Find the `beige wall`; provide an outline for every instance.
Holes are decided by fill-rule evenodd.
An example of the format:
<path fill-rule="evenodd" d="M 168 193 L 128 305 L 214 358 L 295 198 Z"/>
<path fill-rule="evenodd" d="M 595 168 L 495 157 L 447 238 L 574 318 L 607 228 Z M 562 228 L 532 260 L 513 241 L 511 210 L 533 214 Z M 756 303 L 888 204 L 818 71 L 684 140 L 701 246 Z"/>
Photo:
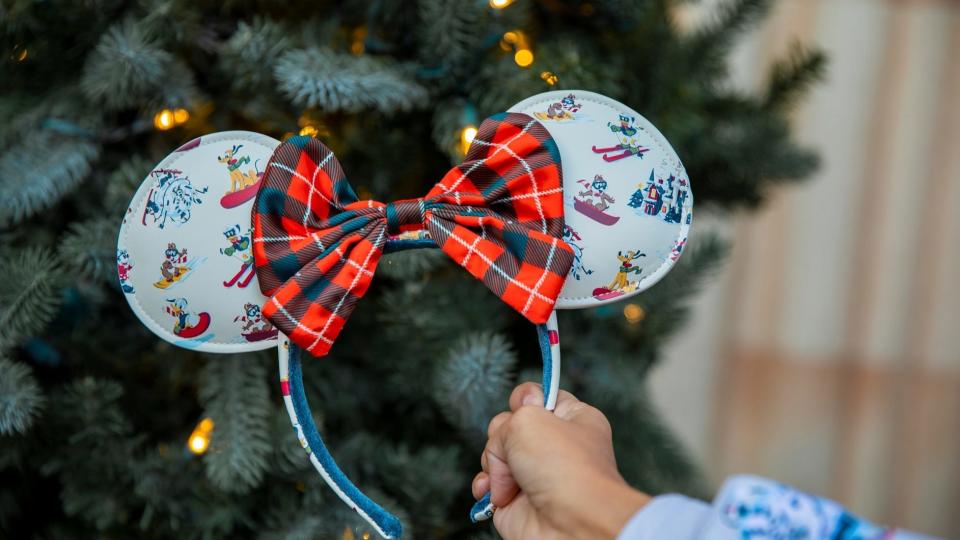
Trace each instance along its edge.
<path fill-rule="evenodd" d="M 829 77 L 794 115 L 798 138 L 820 150 L 824 168 L 809 183 L 775 191 L 763 212 L 730 220 L 698 220 L 694 228 L 723 230 L 736 242 L 729 266 L 699 301 L 695 323 L 672 345 L 667 363 L 653 377 L 654 392 L 663 411 L 706 468 L 714 483 L 735 472 L 760 473 L 839 500 L 869 518 L 960 539 L 960 1 L 946 0 L 782 0 L 773 17 L 730 58 L 735 85 L 755 89 L 772 60 L 797 38 L 826 48 L 831 58 Z M 717 2 L 706 1 L 682 14 L 683 24 L 693 24 Z"/>

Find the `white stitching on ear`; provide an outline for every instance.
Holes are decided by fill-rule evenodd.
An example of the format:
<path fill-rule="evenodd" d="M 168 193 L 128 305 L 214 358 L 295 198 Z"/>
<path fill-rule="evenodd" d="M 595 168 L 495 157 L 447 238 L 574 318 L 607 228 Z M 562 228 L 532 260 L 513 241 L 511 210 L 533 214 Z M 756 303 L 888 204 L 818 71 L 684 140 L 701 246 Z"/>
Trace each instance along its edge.
<path fill-rule="evenodd" d="M 227 352 L 250 352 L 276 346 L 275 340 L 264 340 L 260 342 L 253 342 L 239 343 L 219 340 L 215 338 L 198 344 L 198 348 L 214 351 Z M 161 330 L 163 339 L 170 343 L 189 340 L 181 338 L 168 329 L 166 325 L 156 319 L 143 305 L 137 292 L 132 293 L 123 293 L 127 300 L 137 306 L 139 313 L 134 313 L 139 317 L 141 313 L 157 327 L 148 329 L 155 333 L 157 328 Z M 262 138 L 254 138 L 234 131 L 217 133 L 200 137 L 200 143 L 197 148 L 226 139 L 233 141 L 242 140 L 264 148 L 272 153 L 275 148 L 265 145 Z M 133 215 L 140 215 L 150 189 L 143 190 L 144 183 L 142 181 L 135 198 L 127 208 L 134 210 Z M 171 168 L 180 159 L 188 155 L 189 150 L 182 152 L 174 151 L 160 162 L 166 168 Z M 130 230 L 132 223 L 128 221 L 121 225 L 121 234 L 119 238 L 118 247 L 121 242 L 125 248 L 130 244 Z M 156 165 L 150 171 L 156 170 Z"/>
<path fill-rule="evenodd" d="M 676 155 L 675 150 L 668 144 L 664 145 L 666 141 L 662 133 L 654 133 L 649 131 L 645 125 L 639 125 L 638 128 L 649 136 L 658 150 L 669 155 Z M 638 114 L 626 108 L 616 107 L 612 99 L 608 102 L 596 99 L 591 96 L 578 95 L 577 100 L 583 102 L 590 102 L 605 107 L 618 114 L 627 114 L 631 115 Z M 528 114 L 524 111 L 550 104 L 557 100 L 554 98 L 543 98 L 539 100 L 528 102 L 524 100 L 519 103 L 524 103 L 524 109 L 514 111 Z M 668 257 L 654 270 L 638 281 L 638 286 L 652 276 L 657 276 L 665 267 L 670 268 L 674 263 Z M 560 295 L 557 300 L 572 301 L 582 301 L 595 299 L 592 295 L 577 297 L 566 296 Z M 682 162 L 677 155 L 677 162 L 683 167 Z M 607 303 L 597 301 L 597 306 Z M 630 296 L 626 296 L 619 299 L 624 299 Z M 638 116 L 645 119 L 642 115 Z M 592 307 L 588 305 L 583 307 Z"/>

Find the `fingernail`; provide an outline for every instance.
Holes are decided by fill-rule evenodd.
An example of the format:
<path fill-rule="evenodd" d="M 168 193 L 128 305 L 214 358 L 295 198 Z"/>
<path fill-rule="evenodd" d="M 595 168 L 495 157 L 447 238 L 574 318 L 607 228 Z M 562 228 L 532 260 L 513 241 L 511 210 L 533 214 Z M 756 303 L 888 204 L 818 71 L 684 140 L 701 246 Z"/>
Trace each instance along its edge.
<path fill-rule="evenodd" d="M 533 394 L 528 394 L 523 397 L 522 401 L 522 405 L 526 406 L 527 405 L 538 405 L 541 401 L 539 397 Z"/>

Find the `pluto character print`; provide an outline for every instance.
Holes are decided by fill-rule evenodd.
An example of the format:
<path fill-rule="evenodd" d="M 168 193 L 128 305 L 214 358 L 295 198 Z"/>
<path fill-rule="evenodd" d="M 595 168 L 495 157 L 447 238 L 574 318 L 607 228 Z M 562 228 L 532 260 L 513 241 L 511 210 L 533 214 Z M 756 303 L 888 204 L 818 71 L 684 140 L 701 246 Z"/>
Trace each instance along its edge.
<path fill-rule="evenodd" d="M 174 345 L 209 352 L 246 352 L 276 346 L 277 332 L 258 312 L 266 300 L 255 283 L 255 272 L 252 253 L 251 214 L 262 171 L 279 142 L 269 137 L 249 132 L 234 131 L 205 135 L 181 146 L 162 161 L 147 175 L 129 206 L 122 223 L 117 248 L 117 272 L 119 283 L 132 310 L 151 331 Z"/>
<path fill-rule="evenodd" d="M 669 271 L 686 245 L 692 218 L 693 196 L 689 178 L 678 156 L 662 134 L 638 112 L 608 97 L 581 90 L 552 91 L 531 97 L 515 105 L 510 110 L 535 115 L 556 141 L 563 168 L 565 239 L 574 251 L 574 263 L 557 304 L 559 309 L 584 308 L 625 299 L 650 287 Z"/>

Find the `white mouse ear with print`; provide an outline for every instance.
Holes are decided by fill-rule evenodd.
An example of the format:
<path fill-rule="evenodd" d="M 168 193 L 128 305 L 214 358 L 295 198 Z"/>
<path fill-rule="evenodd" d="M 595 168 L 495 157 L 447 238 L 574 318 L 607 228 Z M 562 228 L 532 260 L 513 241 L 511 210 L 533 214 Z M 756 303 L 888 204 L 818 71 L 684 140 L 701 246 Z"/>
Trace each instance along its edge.
<path fill-rule="evenodd" d="M 526 113 L 538 119 L 548 130 L 558 146 L 562 165 L 565 231 L 564 240 L 574 248 L 575 261 L 556 305 L 558 309 L 588 308 L 620 300 L 645 290 L 657 282 L 672 268 L 685 246 L 692 219 L 693 198 L 689 179 L 677 154 L 657 128 L 630 107 L 605 96 L 587 91 L 565 90 L 549 92 L 530 97 L 513 106 L 509 111 Z"/>
<path fill-rule="evenodd" d="M 276 347 L 278 331 L 260 314 L 264 299 L 257 284 L 252 252 L 251 211 L 264 168 L 279 141 L 263 135 L 240 130 L 210 134 L 190 141 L 165 158 L 147 175 L 125 213 L 118 242 L 117 263 L 120 285 L 134 313 L 155 334 L 174 345 L 206 352 L 235 353 Z"/>

